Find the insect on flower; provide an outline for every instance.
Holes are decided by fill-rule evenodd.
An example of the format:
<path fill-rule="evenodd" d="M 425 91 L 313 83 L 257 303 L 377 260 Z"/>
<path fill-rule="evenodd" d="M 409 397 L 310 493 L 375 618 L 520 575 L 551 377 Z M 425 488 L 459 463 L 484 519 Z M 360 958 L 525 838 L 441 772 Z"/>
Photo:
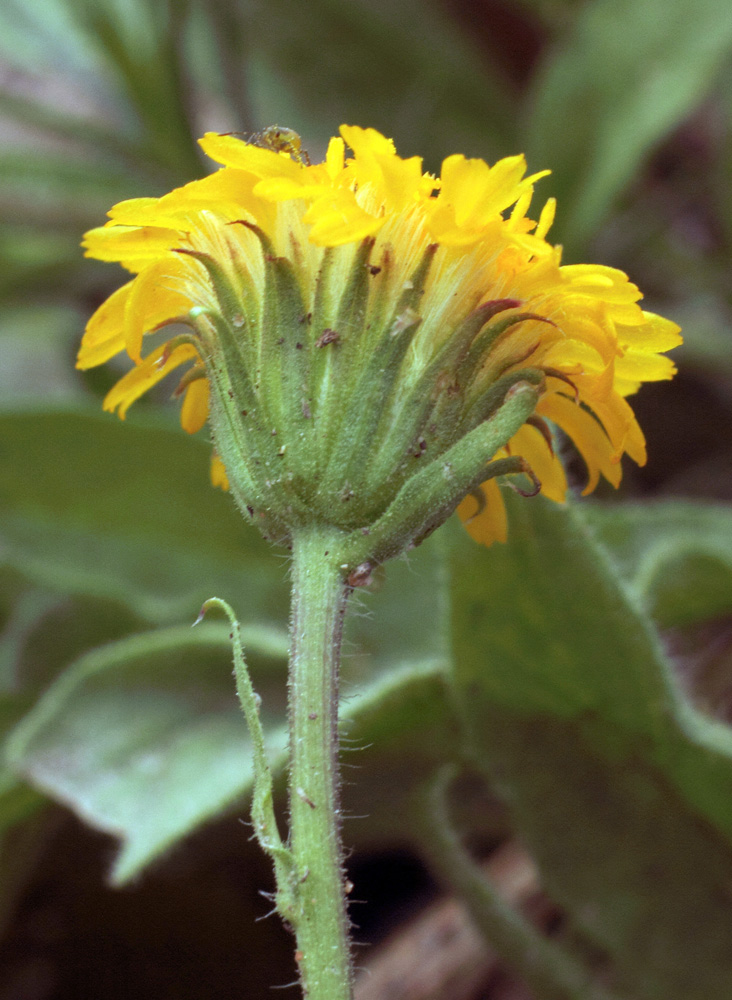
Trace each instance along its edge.
<path fill-rule="evenodd" d="M 300 135 L 292 129 L 273 124 L 258 132 L 249 133 L 231 132 L 222 134 L 229 136 L 241 136 L 248 144 L 278 152 L 287 153 L 294 161 L 310 167 L 310 159 L 308 153 L 303 147 Z"/>

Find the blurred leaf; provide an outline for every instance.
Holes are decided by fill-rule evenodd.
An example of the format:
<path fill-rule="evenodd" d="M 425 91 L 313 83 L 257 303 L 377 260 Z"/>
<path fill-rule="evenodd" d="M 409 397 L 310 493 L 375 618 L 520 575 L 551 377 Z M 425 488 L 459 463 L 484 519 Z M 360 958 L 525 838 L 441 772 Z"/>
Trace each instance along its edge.
<path fill-rule="evenodd" d="M 129 185 L 135 185 L 134 177 L 114 160 L 93 162 L 76 160 L 68 155 L 46 152 L 40 158 L 36 151 L 22 149 L 0 153 L 0 168 L 4 181 L 3 196 L 8 202 L 7 209 L 12 208 L 11 200 L 21 192 L 29 195 L 36 202 L 41 199 L 43 209 L 48 210 L 48 204 L 53 206 L 54 216 L 59 214 L 59 204 L 78 215 L 91 213 L 86 199 L 93 197 L 98 200 L 100 218 L 114 201 L 129 196 Z"/>
<path fill-rule="evenodd" d="M 602 982 L 618 985 L 620 995 L 635 1000 L 665 1000 L 670 997 L 688 1000 L 728 1000 L 732 983 L 729 957 L 732 944 L 732 902 L 727 888 L 732 880 L 732 859 L 728 839 L 701 820 L 698 813 L 665 782 L 662 775 L 639 756 L 624 760 L 597 751 L 597 737 L 587 738 L 576 722 L 540 716 L 519 721 L 512 715 L 490 709 L 483 715 L 482 724 L 492 732 L 491 767 L 513 812 L 515 827 L 540 867 L 542 883 L 548 894 L 568 912 L 570 921 L 593 944 Z M 597 954 L 598 946 L 612 958 Z"/>
<path fill-rule="evenodd" d="M 38 790 L 30 787 L 9 769 L 3 760 L 0 765 L 0 838 L 11 828 L 34 815 L 47 800 Z M 18 693 L 6 693 L 0 696 L 0 742 L 4 742 L 7 735 L 30 706 L 30 699 Z"/>
<path fill-rule="evenodd" d="M 683 328 L 684 342 L 676 357 L 682 369 L 690 365 L 702 370 L 706 374 L 714 378 L 715 386 L 732 401 L 732 394 L 728 378 L 732 373 L 732 319 L 728 305 L 718 297 L 701 295 L 681 303 L 674 311 L 674 318 Z"/>
<path fill-rule="evenodd" d="M 3 271 L 0 277 L 0 298 L 16 303 L 28 300 L 28 296 L 33 293 L 38 294 L 38 288 L 42 288 L 45 294 L 66 284 L 74 283 L 79 271 L 80 257 L 76 239 L 57 232 L 40 232 L 27 225 L 16 225 L 5 224 L 0 231 L 0 259 L 3 263 Z"/>
<path fill-rule="evenodd" d="M 587 505 L 587 519 L 597 530 L 599 539 L 610 549 L 622 574 L 662 627 L 683 626 L 732 612 L 732 507 L 707 503 L 671 500 L 642 504 L 609 506 Z"/>
<path fill-rule="evenodd" d="M 409 799 L 414 788 L 442 761 L 454 758 L 456 723 L 445 676 L 449 645 L 449 611 L 446 599 L 444 549 L 439 534 L 408 555 L 377 571 L 374 582 L 365 592 L 352 594 L 344 639 L 339 717 L 343 751 L 344 778 L 350 778 L 349 765 L 356 767 L 354 782 L 346 780 L 344 795 L 347 807 L 359 816 L 359 823 L 346 831 L 347 844 L 402 840 L 408 827 Z"/>
<path fill-rule="evenodd" d="M 682 698 L 656 636 L 576 511 L 545 502 L 510 502 L 510 544 L 486 551 L 455 540 L 453 586 L 455 678 L 472 750 L 513 812 L 517 833 L 536 857 L 546 889 L 596 945 L 611 954 L 622 985 L 637 998 L 682 997 L 697 1000 L 724 1000 L 732 987 L 729 955 L 732 948 L 732 898 L 718 890 L 732 879 L 732 730 L 702 717 Z"/>
<path fill-rule="evenodd" d="M 81 598 L 61 597 L 48 606 L 26 626 L 14 667 L 17 688 L 27 695 L 38 694 L 51 683 L 66 666 L 89 649 L 145 629 L 148 625 L 121 603 L 104 599 L 88 597 Z"/>
<path fill-rule="evenodd" d="M 39 0 L 31 5 L 19 0 L 5 0 L 0 10 L 0 50 L 4 58 L 16 64 L 23 64 L 36 67 L 40 71 L 58 70 L 62 67 L 81 75 L 96 68 L 90 43 L 79 30 L 71 13 L 71 6 L 63 0 Z"/>
<path fill-rule="evenodd" d="M 183 182 L 201 174 L 201 164 L 191 128 L 189 96 L 183 61 L 182 36 L 189 3 L 181 0 L 68 0 L 68 7 L 92 43 L 99 48 L 144 128 L 141 147 L 149 152 L 150 156 Z"/>
<path fill-rule="evenodd" d="M 81 328 L 81 320 L 75 310 L 63 307 L 26 306 L 0 309 L 0 345 L 2 349 L 3 365 L 0 371 L 0 392 L 4 407 L 34 398 L 46 402 L 68 400 L 82 395 L 82 384 L 70 364 L 70 349 Z"/>
<path fill-rule="evenodd" d="M 13 588 L 13 599 L 4 618 L 0 640 L 0 697 L 4 695 L 20 704 L 24 712 L 33 698 L 38 696 L 72 660 L 91 648 L 146 628 L 149 624 L 133 614 L 126 605 L 101 598 L 88 597 L 74 598 L 25 585 L 19 575 L 4 573 L 1 585 L 3 590 L 8 586 Z"/>
<path fill-rule="evenodd" d="M 17 728 L 7 745 L 10 764 L 53 798 L 69 805 L 91 825 L 123 838 L 123 849 L 114 869 L 114 880 L 123 881 L 199 823 L 223 810 L 247 785 L 251 770 L 249 744 L 231 679 L 231 657 L 227 626 L 207 623 L 192 632 L 189 626 L 151 632 L 128 638 L 87 654 L 67 671 Z M 258 635 L 244 632 L 251 649 Z"/>
<path fill-rule="evenodd" d="M 86 115 L 47 103 L 43 98 L 26 96 L 7 89 L 0 91 L 0 113 L 23 124 L 27 128 L 34 130 L 29 148 L 37 150 L 49 139 L 65 140 L 76 145 L 96 159 L 100 153 L 114 156 L 122 161 L 142 166 L 140 153 L 117 131 Z"/>
<path fill-rule="evenodd" d="M 32 7 L 9 0 L 0 16 L 5 39 L 19 39 L 17 45 L 0 43 L 5 58 L 25 80 L 25 88 L 6 88 L 0 94 L 0 111 L 45 133 L 89 145 L 94 157 L 101 150 L 163 170 L 179 181 L 191 179 L 202 170 L 191 130 L 187 102 L 188 92 L 182 66 L 183 54 L 182 35 L 188 4 L 179 0 L 125 0 L 46 0 Z M 108 124 L 109 105 L 113 106 L 117 126 Z M 48 72 L 56 74 L 57 86 L 48 88 Z M 35 41 L 30 46 L 24 38 L 29 34 Z"/>
<path fill-rule="evenodd" d="M 247 16 L 247 6 L 227 0 L 211 4 L 204 0 L 193 0 L 189 12 L 187 42 L 187 67 L 199 82 L 208 102 L 203 130 L 227 131 L 234 130 L 256 131 L 258 126 L 252 104 L 252 61 L 250 20 Z"/>
<path fill-rule="evenodd" d="M 505 151 L 512 143 L 512 111 L 505 83 L 487 65 L 470 39 L 462 36 L 437 3 L 409 0 L 396 4 L 383 0 L 314 0 L 306 6 L 296 0 L 255 0 L 249 7 L 249 18 L 243 27 L 255 65 L 269 67 L 278 87 L 285 81 L 291 94 L 290 125 L 304 119 L 307 127 L 297 129 L 323 142 L 343 122 L 375 127 L 396 139 L 402 156 L 431 153 L 431 166 L 438 166 L 440 157 L 459 150 L 472 153 Z M 281 120 L 282 104 L 265 107 L 266 92 L 255 92 L 262 114 Z"/>
<path fill-rule="evenodd" d="M 18 666 L 28 634 L 34 624 L 58 603 L 58 596 L 41 589 L 27 586 L 17 574 L 4 569 L 0 574 L 0 600 L 2 604 L 2 616 L 0 620 L 0 691 L 5 694 L 17 693 L 21 687 L 18 674 Z"/>
<path fill-rule="evenodd" d="M 0 418 L 0 459 L 6 471 L 0 489 L 0 563 L 15 569 L 27 579 L 62 592 L 121 600 L 146 620 L 165 622 L 194 617 L 204 600 L 219 592 L 241 607 L 244 622 L 253 621 L 280 629 L 287 618 L 288 597 L 285 570 L 253 527 L 245 524 L 230 497 L 210 487 L 208 472 L 210 448 L 201 441 L 159 426 L 122 425 L 116 418 L 94 413 L 53 412 L 12 414 Z"/>
<path fill-rule="evenodd" d="M 20 780 L 12 774 L 3 769 L 0 779 L 0 835 L 4 835 L 8 831 L 35 816 L 48 801 L 44 794 Z"/>
<path fill-rule="evenodd" d="M 0 938 L 4 937 L 18 899 L 32 874 L 38 855 L 53 824 L 53 811 L 46 796 L 13 773 L 3 758 L 0 762 Z M 6 736 L 28 708 L 31 700 L 19 693 L 4 693 L 0 698 L 0 741 L 4 747 Z"/>
<path fill-rule="evenodd" d="M 44 794 L 16 776 L 3 759 L 0 763 L 0 937 L 4 932 L 18 895 L 22 890 L 31 871 L 36 857 L 36 848 L 48 825 L 48 800 Z M 0 696 L 0 743 L 4 744 L 6 736 L 29 706 L 29 699 L 16 693 L 5 693 Z"/>
<path fill-rule="evenodd" d="M 558 194 L 561 206 L 554 237 L 567 246 L 571 257 L 580 251 L 653 147 L 706 96 L 732 45 L 732 6 L 724 0 L 592 0 L 581 8 L 569 31 L 550 52 L 533 82 L 533 109 L 526 126 L 527 151 L 532 167 L 547 166 L 554 170 L 553 180 L 541 192 Z"/>

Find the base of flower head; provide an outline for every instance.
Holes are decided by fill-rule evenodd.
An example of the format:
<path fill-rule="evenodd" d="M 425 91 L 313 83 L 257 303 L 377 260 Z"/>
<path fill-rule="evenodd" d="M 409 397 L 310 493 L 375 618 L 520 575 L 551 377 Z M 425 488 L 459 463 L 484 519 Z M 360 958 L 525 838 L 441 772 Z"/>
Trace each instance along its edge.
<path fill-rule="evenodd" d="M 407 481 L 384 513 L 371 526 L 352 532 L 344 542 L 341 549 L 349 571 L 356 567 L 367 568 L 392 558 L 420 543 L 445 522 L 467 495 L 495 477 L 523 474 L 536 481 L 525 460 L 517 456 L 486 462 L 486 455 L 495 454 L 532 413 L 539 397 L 538 387 L 519 381 L 507 395 L 502 405 L 492 417 L 464 437 L 444 454 Z"/>
<path fill-rule="evenodd" d="M 236 279 L 207 254 L 196 254 L 218 301 L 218 307 L 190 311 L 210 383 L 210 418 L 216 451 L 225 466 L 231 490 L 241 508 L 268 537 L 283 541 L 292 529 L 318 521 L 348 532 L 394 522 L 394 510 L 405 508 L 402 497 L 433 493 L 434 517 L 441 523 L 443 510 L 454 509 L 468 487 L 521 424 L 509 428 L 505 417 L 508 400 L 530 393 L 532 405 L 520 408 L 524 418 L 534 409 L 543 377 L 541 370 L 517 368 L 490 382 L 482 375 L 486 352 L 504 333 L 527 318 L 512 299 L 490 301 L 469 313 L 457 331 L 427 348 L 420 345 L 424 360 L 416 366 L 413 359 L 423 319 L 420 309 L 438 247 L 428 243 L 397 297 L 393 295 L 390 254 L 385 251 L 378 266 L 372 260 L 375 241 L 369 237 L 353 250 L 324 252 L 312 302 L 305 301 L 292 261 L 274 255 L 268 239 L 252 225 L 245 227 L 260 242 L 264 275 L 260 313 L 237 308 L 244 294 Z M 428 529 L 417 505 L 390 534 L 396 539 L 385 547 L 400 551 Z M 449 489 L 445 489 L 445 469 L 452 469 L 465 437 L 483 441 L 476 468 L 448 475 Z M 234 320 L 241 315 L 246 337 Z M 422 483 L 435 482 L 425 493 Z M 476 351 L 476 341 L 487 347 Z"/>
<path fill-rule="evenodd" d="M 644 381 L 670 378 L 675 368 L 661 353 L 680 342 L 676 325 L 639 308 L 640 292 L 621 271 L 595 265 L 561 265 L 561 250 L 545 241 L 555 207 L 550 199 L 535 222 L 527 216 L 536 175 L 525 177 L 524 157 L 510 157 L 492 165 L 455 155 L 444 160 L 439 180 L 423 171 L 420 158 L 398 158 L 392 142 L 373 130 L 344 125 L 322 164 L 311 164 L 296 133 L 274 127 L 246 144 L 232 135 L 208 135 L 201 144 L 224 168 L 158 199 L 134 199 L 113 207 L 109 224 L 86 235 L 89 255 L 120 262 L 137 276 L 102 305 L 87 326 L 78 364 L 89 368 L 126 349 L 136 366 L 108 393 L 104 407 L 123 415 L 132 402 L 182 363 L 192 366 L 178 384 L 184 429 L 195 433 L 209 417 L 217 456 L 215 477 L 228 482 L 238 504 L 266 535 L 286 543 L 293 531 L 310 524 L 330 526 L 353 541 L 355 566 L 401 551 L 434 528 L 466 496 L 468 530 L 485 540 L 505 536 L 505 525 L 479 526 L 488 510 L 502 507 L 493 475 L 523 471 L 549 497 L 562 502 L 568 487 L 547 420 L 568 434 L 587 464 L 589 493 L 602 477 L 617 486 L 624 452 L 641 465 L 645 460 L 644 439 L 626 398 Z M 169 323 L 184 323 L 191 330 L 142 356 L 143 337 Z M 517 427 L 506 417 L 519 396 L 532 403 Z"/>

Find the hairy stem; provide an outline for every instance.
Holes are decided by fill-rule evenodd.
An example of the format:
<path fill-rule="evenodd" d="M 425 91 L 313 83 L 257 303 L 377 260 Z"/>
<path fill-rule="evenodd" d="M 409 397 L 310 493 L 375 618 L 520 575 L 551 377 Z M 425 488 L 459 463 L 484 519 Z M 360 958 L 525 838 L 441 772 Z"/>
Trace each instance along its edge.
<path fill-rule="evenodd" d="M 337 740 L 338 674 L 343 621 L 349 589 L 337 556 L 341 534 L 337 530 L 314 527 L 297 530 L 293 538 L 292 603 L 289 709 L 290 733 L 290 846 L 294 863 L 294 906 L 291 918 L 297 941 L 297 955 L 304 996 L 310 1000 L 349 1000 L 353 993 L 340 836 Z"/>

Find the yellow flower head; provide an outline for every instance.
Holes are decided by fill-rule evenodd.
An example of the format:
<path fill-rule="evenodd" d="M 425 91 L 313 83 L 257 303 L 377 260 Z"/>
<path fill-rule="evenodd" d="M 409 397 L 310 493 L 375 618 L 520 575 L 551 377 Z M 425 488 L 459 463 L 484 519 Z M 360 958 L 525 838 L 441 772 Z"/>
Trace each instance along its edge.
<path fill-rule="evenodd" d="M 222 169 L 159 198 L 137 198 L 114 206 L 108 224 L 85 234 L 87 255 L 120 263 L 135 276 L 107 300 L 91 318 L 81 344 L 77 366 L 91 368 L 126 350 L 135 365 L 111 390 L 103 405 L 123 417 L 132 403 L 176 367 L 187 366 L 177 391 L 183 396 L 181 423 L 189 433 L 201 429 L 210 414 L 215 445 L 214 481 L 231 488 L 249 514 L 282 526 L 312 514 L 364 532 L 390 508 L 428 465 L 449 481 L 461 463 L 460 442 L 474 436 L 522 386 L 532 389 L 528 415 L 484 457 L 486 483 L 465 472 L 461 496 L 440 492 L 443 513 L 457 508 L 472 535 L 483 542 L 506 538 L 505 516 L 496 474 L 524 472 L 552 499 L 562 502 L 568 487 L 553 445 L 555 427 L 571 438 L 587 466 L 587 493 L 602 476 L 617 487 L 624 452 L 640 465 L 646 461 L 644 439 L 627 399 L 643 382 L 671 378 L 675 366 L 661 353 L 681 343 L 677 325 L 640 308 L 640 290 L 619 270 L 596 265 L 561 266 L 559 249 L 545 240 L 556 206 L 549 199 L 534 222 L 528 215 L 537 174 L 527 177 L 523 155 L 493 164 L 455 154 L 444 161 L 439 179 L 423 171 L 420 157 L 401 159 L 391 141 L 372 129 L 342 126 L 321 164 L 310 164 L 295 132 L 272 129 L 263 145 L 229 135 L 206 134 L 200 146 Z M 183 325 L 145 355 L 144 337 L 171 324 Z M 438 522 L 425 518 L 423 534 Z"/>

